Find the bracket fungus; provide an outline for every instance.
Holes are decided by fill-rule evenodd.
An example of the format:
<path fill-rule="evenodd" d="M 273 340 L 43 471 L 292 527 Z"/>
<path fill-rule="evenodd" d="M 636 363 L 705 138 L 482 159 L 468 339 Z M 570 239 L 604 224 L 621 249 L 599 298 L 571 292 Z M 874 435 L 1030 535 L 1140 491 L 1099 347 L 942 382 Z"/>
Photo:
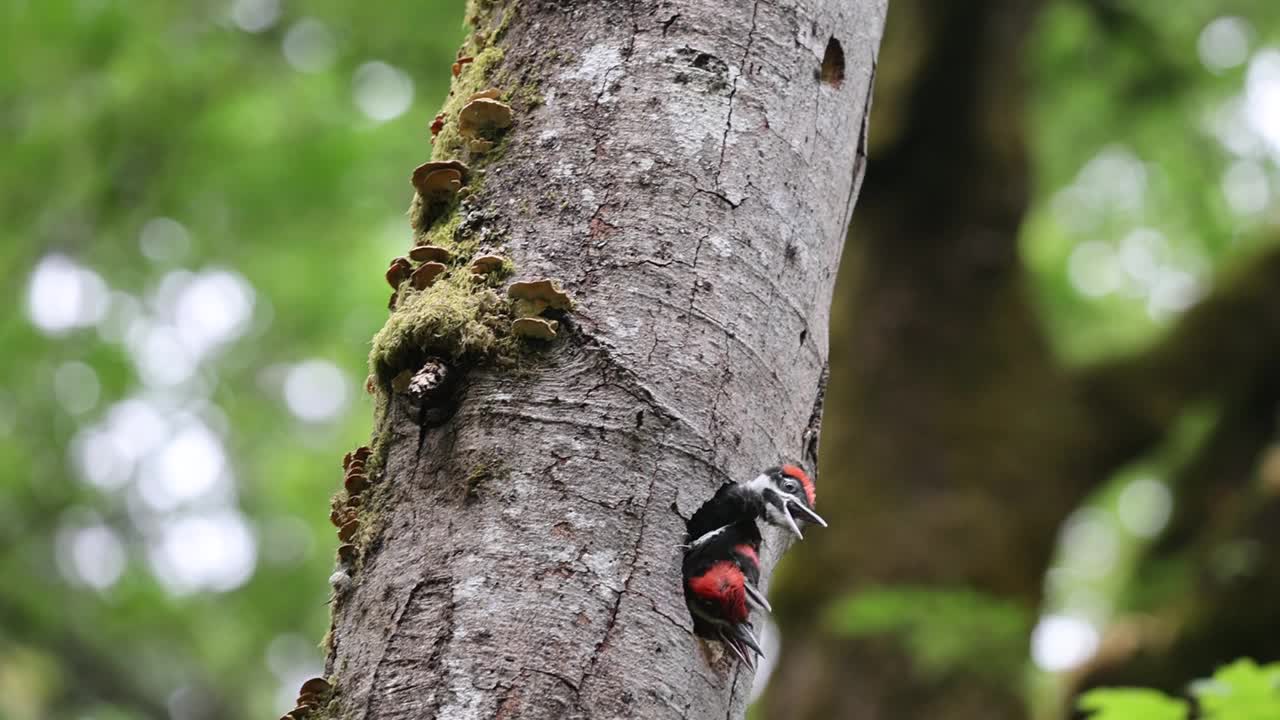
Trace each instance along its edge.
<path fill-rule="evenodd" d="M 557 322 L 536 317 L 521 317 L 513 321 L 511 328 L 513 334 L 522 337 L 541 340 L 550 340 L 555 338 L 558 326 Z"/>
<path fill-rule="evenodd" d="M 412 266 L 408 259 L 403 257 L 396 257 L 391 262 L 385 274 L 385 277 L 388 283 L 394 290 L 398 289 L 400 284 L 408 277 L 412 269 Z"/>
<path fill-rule="evenodd" d="M 446 266 L 439 262 L 427 262 L 417 268 L 411 275 L 411 283 L 415 290 L 423 290 L 432 285 L 439 276 L 446 270 Z"/>
<path fill-rule="evenodd" d="M 482 96 L 468 101 L 459 112 L 458 123 L 458 132 L 469 139 L 484 139 L 494 136 L 512 125 L 513 115 L 510 106 L 498 100 Z"/>
<path fill-rule="evenodd" d="M 423 245 L 414 247 L 409 251 L 408 255 L 411 260 L 419 262 L 428 262 L 449 263 L 453 258 L 453 253 L 446 248 L 434 245 Z"/>
<path fill-rule="evenodd" d="M 490 254 L 484 254 L 473 259 L 470 265 L 470 273 L 477 275 L 483 275 L 500 271 L 506 262 L 505 258 L 501 256 Z"/>
<path fill-rule="evenodd" d="M 470 170 L 466 165 L 456 160 L 430 161 L 415 168 L 411 176 L 411 183 L 417 192 L 422 208 L 413 212 L 421 213 L 422 227 L 428 227 L 439 217 L 444 216 L 459 192 L 470 180 Z"/>
<path fill-rule="evenodd" d="M 554 281 L 547 279 L 517 282 L 511 284 L 508 289 L 508 295 L 517 301 L 517 314 L 523 316 L 537 316 L 549 309 L 567 311 L 572 309 L 572 301 L 569 295 L 555 285 Z"/>
<path fill-rule="evenodd" d="M 354 539 L 360 528 L 360 524 L 358 520 L 353 519 L 342 526 L 338 532 L 338 536 L 342 543 L 349 543 Z"/>

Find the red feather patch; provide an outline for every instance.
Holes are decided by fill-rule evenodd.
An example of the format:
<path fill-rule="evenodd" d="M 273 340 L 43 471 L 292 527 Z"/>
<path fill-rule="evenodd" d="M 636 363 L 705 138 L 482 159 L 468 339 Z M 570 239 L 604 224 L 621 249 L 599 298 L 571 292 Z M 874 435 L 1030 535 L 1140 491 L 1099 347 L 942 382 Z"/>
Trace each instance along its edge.
<path fill-rule="evenodd" d="M 803 470 L 797 466 L 788 464 L 782 467 L 783 474 L 795 479 L 801 483 L 805 492 L 810 508 L 816 509 L 816 490 L 813 482 Z"/>
<path fill-rule="evenodd" d="M 759 566 L 759 558 L 756 550 L 751 544 L 737 544 L 734 549 L 738 553 L 750 559 L 753 565 Z"/>
<path fill-rule="evenodd" d="M 724 619 L 734 623 L 746 621 L 748 614 L 744 585 L 745 579 L 739 568 L 732 561 L 724 560 L 716 563 L 702 574 L 691 578 L 689 582 L 690 589 L 698 596 L 720 603 Z"/>

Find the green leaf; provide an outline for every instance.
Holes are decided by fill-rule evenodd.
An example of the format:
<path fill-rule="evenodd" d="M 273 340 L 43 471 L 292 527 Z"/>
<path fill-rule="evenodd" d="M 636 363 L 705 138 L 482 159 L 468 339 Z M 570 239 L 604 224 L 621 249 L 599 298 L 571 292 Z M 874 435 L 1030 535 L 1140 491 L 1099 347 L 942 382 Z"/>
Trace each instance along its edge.
<path fill-rule="evenodd" d="M 1201 705 L 1204 717 L 1208 720 L 1275 720 L 1280 717 L 1280 662 L 1260 667 L 1252 659 L 1241 659 L 1218 669 L 1210 680 L 1194 684 L 1191 689 Z"/>
<path fill-rule="evenodd" d="M 1169 697 L 1155 690 L 1136 688 L 1099 688 L 1085 693 L 1078 701 L 1079 710 L 1092 713 L 1089 720 L 1187 720 L 1189 709 L 1188 704 L 1182 700 Z"/>

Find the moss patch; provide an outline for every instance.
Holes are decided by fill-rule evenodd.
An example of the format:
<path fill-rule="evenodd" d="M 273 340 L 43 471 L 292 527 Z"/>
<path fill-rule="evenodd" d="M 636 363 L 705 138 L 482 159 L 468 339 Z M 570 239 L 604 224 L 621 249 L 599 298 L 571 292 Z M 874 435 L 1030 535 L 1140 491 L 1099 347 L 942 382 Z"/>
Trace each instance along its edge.
<path fill-rule="evenodd" d="M 442 110 L 445 120 L 444 125 L 434 139 L 432 159 L 437 160 L 462 159 L 466 153 L 466 142 L 458 131 L 458 113 L 470 95 L 495 86 L 497 79 L 497 71 L 504 57 L 504 51 L 495 45 L 477 51 L 472 62 L 463 67 L 460 74 L 453 79 L 451 90 Z M 495 154 L 490 152 L 487 156 Z"/>
<path fill-rule="evenodd" d="M 420 292 L 408 291 L 407 285 L 401 287 L 402 296 L 397 310 L 374 338 L 369 367 L 385 387 L 400 370 L 412 368 L 430 355 L 437 355 L 453 361 L 494 355 L 503 350 L 505 329 L 512 319 L 509 304 L 491 289 L 475 282 L 464 268 L 455 268 L 432 286 Z"/>

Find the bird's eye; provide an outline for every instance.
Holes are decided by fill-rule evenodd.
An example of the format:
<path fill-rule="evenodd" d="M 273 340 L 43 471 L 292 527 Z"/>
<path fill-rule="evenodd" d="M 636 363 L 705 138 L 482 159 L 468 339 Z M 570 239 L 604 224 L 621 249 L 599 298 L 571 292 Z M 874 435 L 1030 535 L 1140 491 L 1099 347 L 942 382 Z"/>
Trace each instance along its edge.
<path fill-rule="evenodd" d="M 783 490 L 789 494 L 794 493 L 798 490 L 798 483 L 794 480 L 789 479 L 783 482 Z"/>

